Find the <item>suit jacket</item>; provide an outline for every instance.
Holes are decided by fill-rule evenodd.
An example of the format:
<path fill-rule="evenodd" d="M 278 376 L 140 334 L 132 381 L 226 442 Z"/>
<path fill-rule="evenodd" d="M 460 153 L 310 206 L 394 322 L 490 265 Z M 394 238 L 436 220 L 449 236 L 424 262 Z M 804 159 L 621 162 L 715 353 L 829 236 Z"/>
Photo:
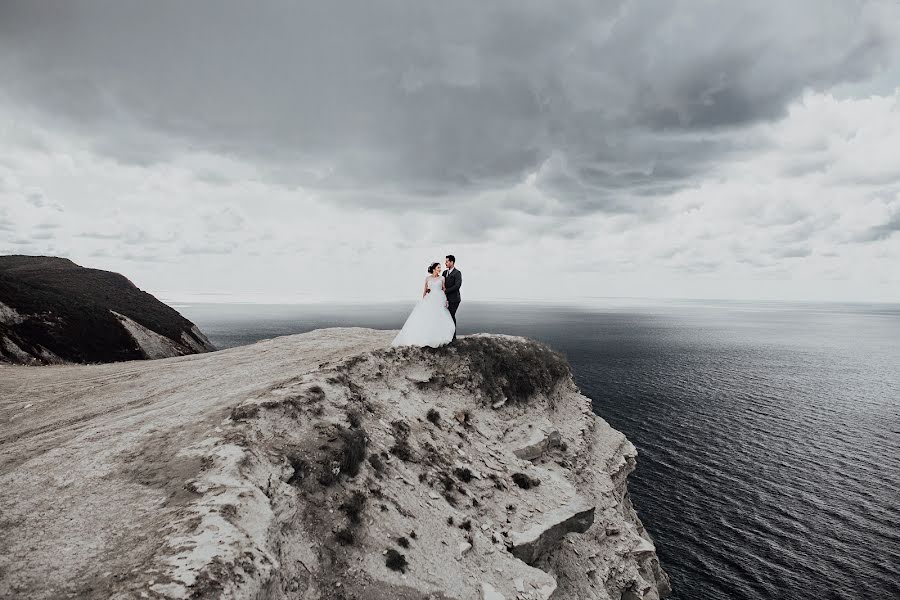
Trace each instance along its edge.
<path fill-rule="evenodd" d="M 447 269 L 442 273 L 445 278 L 445 291 L 448 302 L 453 303 L 460 303 L 461 301 L 460 289 L 462 284 L 462 277 L 461 273 L 458 269 L 454 268 L 453 272 L 448 275 Z"/>

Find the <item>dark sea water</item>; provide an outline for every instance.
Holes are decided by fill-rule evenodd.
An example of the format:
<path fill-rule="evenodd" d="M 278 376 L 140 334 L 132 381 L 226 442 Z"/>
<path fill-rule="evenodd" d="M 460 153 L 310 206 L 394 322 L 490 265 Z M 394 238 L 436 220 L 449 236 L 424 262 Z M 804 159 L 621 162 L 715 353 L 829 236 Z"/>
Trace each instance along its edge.
<path fill-rule="evenodd" d="M 630 477 L 630 490 L 639 514 L 655 540 L 661 562 L 671 576 L 676 599 L 900 599 L 900 305 L 823 305 L 690 302 L 627 305 L 621 304 L 584 308 L 526 304 L 463 304 L 458 314 L 461 333 L 487 331 L 526 335 L 546 342 L 567 354 L 583 392 L 594 400 L 595 411 L 627 435 L 639 449 L 638 470 Z M 194 305 L 176 306 L 221 348 L 328 326 L 401 327 L 410 305 L 324 306 Z"/>

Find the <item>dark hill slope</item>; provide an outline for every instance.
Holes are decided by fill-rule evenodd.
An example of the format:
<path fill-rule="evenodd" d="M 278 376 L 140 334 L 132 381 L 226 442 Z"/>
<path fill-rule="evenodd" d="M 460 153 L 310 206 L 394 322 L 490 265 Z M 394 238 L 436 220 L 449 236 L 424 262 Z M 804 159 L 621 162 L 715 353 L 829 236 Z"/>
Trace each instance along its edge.
<path fill-rule="evenodd" d="M 190 354 L 214 349 L 202 333 L 190 322 L 173 309 L 137 287 L 125 277 L 117 273 L 81 267 L 66 259 L 51 256 L 0 256 L 0 360 L 20 363 L 89 362 L 109 362 Z"/>

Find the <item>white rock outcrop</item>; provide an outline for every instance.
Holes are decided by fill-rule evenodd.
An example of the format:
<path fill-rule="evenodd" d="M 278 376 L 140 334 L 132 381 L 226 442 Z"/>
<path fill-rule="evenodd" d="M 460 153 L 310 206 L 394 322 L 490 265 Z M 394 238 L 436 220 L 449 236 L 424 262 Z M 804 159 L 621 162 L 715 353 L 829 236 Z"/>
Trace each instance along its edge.
<path fill-rule="evenodd" d="M 656 599 L 668 594 L 668 580 L 627 494 L 626 477 L 636 464 L 634 446 L 591 411 L 590 401 L 579 393 L 562 358 L 537 342 L 505 336 L 465 336 L 446 349 L 386 348 L 395 332 L 358 329 L 330 329 L 269 340 L 246 347 L 156 361 L 40 368 L 0 366 L 0 540 L 0 597 L 172 598 L 497 599 Z M 521 456 L 523 423 L 555 440 Z"/>

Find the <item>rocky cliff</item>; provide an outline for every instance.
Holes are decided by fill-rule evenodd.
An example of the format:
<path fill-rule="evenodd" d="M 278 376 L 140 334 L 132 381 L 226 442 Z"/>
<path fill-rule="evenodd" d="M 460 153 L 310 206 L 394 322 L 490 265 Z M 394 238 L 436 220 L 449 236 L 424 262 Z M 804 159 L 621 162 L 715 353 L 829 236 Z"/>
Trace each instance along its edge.
<path fill-rule="evenodd" d="M 0 551 L 0 597 L 159 598 L 505 599 L 655 599 L 668 594 L 668 581 L 628 496 L 626 478 L 635 467 L 635 449 L 624 436 L 592 413 L 590 400 L 576 390 L 566 360 L 538 342 L 505 336 L 466 336 L 446 349 L 386 349 L 394 333 L 361 329 L 327 329 L 214 353 L 145 362 L 30 368 L 0 365 Z"/>
<path fill-rule="evenodd" d="M 35 364 L 110 362 L 148 358 L 161 358 L 215 350 L 196 326 L 173 309 L 137 287 L 122 275 L 102 270 L 83 268 L 69 260 L 55 257 L 14 255 L 0 257 L 0 362 Z"/>

